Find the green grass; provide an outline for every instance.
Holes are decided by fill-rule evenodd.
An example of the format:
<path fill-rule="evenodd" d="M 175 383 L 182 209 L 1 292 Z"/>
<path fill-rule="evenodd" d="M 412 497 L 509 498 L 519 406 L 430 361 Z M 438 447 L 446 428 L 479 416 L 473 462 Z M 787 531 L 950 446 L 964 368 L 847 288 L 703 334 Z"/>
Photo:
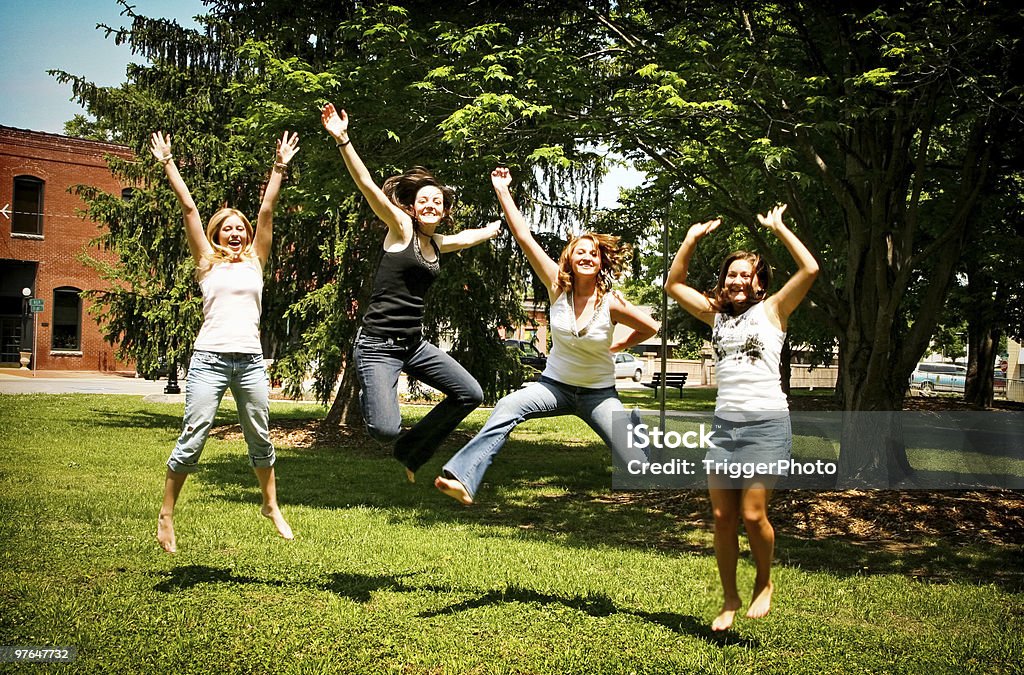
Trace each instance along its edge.
<path fill-rule="evenodd" d="M 282 542 L 258 514 L 258 492 L 241 440 L 210 439 L 199 472 L 186 483 L 176 516 L 179 554 L 163 555 L 153 538 L 166 458 L 180 427 L 182 406 L 144 403 L 135 397 L 69 396 L 0 396 L 0 645 L 75 645 L 79 656 L 72 667 L 45 666 L 47 672 L 390 673 L 652 673 L 710 672 L 845 673 L 1020 672 L 1023 630 L 1021 589 L 1008 581 L 978 579 L 986 561 L 1021 566 L 1019 551 L 1008 546 L 919 547 L 914 555 L 945 557 L 941 584 L 897 573 L 892 559 L 842 540 L 807 541 L 779 531 L 776 606 L 764 621 L 740 620 L 736 631 L 721 637 L 707 630 L 721 600 L 707 519 L 611 494 L 608 452 L 582 422 L 572 418 L 533 421 L 520 427 L 493 466 L 474 506 L 466 509 L 436 492 L 428 482 L 461 439 L 453 440 L 420 474 L 420 484 L 406 485 L 399 466 L 356 434 L 351 447 L 277 447 L 281 504 L 298 537 Z M 317 406 L 273 404 L 271 421 L 320 417 Z M 680 406 L 708 409 L 708 394 L 688 391 Z M 738 572 L 747 593 L 754 573 L 745 551 Z M 630 392 L 623 402 L 650 405 L 650 392 Z M 471 415 L 464 430 L 478 430 L 488 411 Z M 234 410 L 226 402 L 217 423 L 234 424 Z M 38 664 L 0 668 L 40 673 Z M 409 421 L 426 409 L 409 407 Z"/>

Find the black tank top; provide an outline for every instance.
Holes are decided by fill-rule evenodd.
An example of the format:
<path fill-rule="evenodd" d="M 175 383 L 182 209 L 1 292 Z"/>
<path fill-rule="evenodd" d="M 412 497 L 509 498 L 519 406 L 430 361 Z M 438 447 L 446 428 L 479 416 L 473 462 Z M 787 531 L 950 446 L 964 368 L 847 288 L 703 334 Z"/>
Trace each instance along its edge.
<path fill-rule="evenodd" d="M 424 297 L 439 273 L 440 252 L 435 242 L 431 239 L 435 257 L 433 262 L 425 260 L 420 249 L 419 235 L 414 232 L 409 245 L 397 252 L 389 252 L 385 250 L 375 276 L 374 287 L 367 310 L 363 318 L 363 324 L 367 333 L 382 337 L 417 338 L 421 336 L 424 305 Z"/>

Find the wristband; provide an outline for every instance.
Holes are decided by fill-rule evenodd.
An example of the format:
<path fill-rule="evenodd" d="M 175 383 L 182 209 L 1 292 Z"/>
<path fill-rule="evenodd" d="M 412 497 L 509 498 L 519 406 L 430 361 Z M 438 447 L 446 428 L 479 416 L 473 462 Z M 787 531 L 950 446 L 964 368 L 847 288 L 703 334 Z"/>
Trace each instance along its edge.
<path fill-rule="evenodd" d="M 167 156 L 160 158 L 158 158 L 158 162 L 162 164 L 163 165 L 165 165 L 172 160 L 173 160 L 173 155 L 169 154 Z"/>
<path fill-rule="evenodd" d="M 341 148 L 351 143 L 351 139 L 349 138 L 342 142 L 336 142 L 336 147 Z"/>

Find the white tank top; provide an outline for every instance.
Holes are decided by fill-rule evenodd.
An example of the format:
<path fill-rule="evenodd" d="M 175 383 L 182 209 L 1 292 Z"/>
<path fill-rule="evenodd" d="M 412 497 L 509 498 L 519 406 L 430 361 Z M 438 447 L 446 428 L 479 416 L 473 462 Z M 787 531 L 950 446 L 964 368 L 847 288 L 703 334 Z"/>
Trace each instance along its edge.
<path fill-rule="evenodd" d="M 194 349 L 215 352 L 253 354 L 262 354 L 259 329 L 263 283 L 262 269 L 257 258 L 250 258 L 237 263 L 225 262 L 215 263 L 201 278 L 199 282 L 202 291 L 204 320 L 194 345 Z"/>
<path fill-rule="evenodd" d="M 780 365 L 781 352 L 786 333 L 770 323 L 763 302 L 758 302 L 738 316 L 716 313 L 712 334 L 712 344 L 716 359 L 716 378 L 718 386 L 715 412 L 787 411 L 788 403 L 781 386 Z"/>
<path fill-rule="evenodd" d="M 609 350 L 615 329 L 610 316 L 610 293 L 605 293 L 586 326 L 577 326 L 574 309 L 567 293 L 562 293 L 550 307 L 550 326 L 552 338 L 552 347 L 543 375 L 549 378 L 568 385 L 589 388 L 599 388 L 614 387 L 614 357 Z"/>

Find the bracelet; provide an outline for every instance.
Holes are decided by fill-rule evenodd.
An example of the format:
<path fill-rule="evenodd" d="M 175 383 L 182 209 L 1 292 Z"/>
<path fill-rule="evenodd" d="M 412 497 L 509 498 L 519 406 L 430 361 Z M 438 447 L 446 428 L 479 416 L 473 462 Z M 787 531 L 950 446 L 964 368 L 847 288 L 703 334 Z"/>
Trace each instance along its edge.
<path fill-rule="evenodd" d="M 275 161 L 273 168 L 276 170 L 280 170 L 282 173 L 286 171 L 288 167 L 287 163 Z"/>
<path fill-rule="evenodd" d="M 162 158 L 158 158 L 158 162 L 159 162 L 164 165 L 165 165 L 172 160 L 173 160 L 173 155 L 169 154 L 168 155 Z"/>
<path fill-rule="evenodd" d="M 342 142 L 336 142 L 336 147 L 341 148 L 351 143 L 351 139 L 349 138 Z"/>

